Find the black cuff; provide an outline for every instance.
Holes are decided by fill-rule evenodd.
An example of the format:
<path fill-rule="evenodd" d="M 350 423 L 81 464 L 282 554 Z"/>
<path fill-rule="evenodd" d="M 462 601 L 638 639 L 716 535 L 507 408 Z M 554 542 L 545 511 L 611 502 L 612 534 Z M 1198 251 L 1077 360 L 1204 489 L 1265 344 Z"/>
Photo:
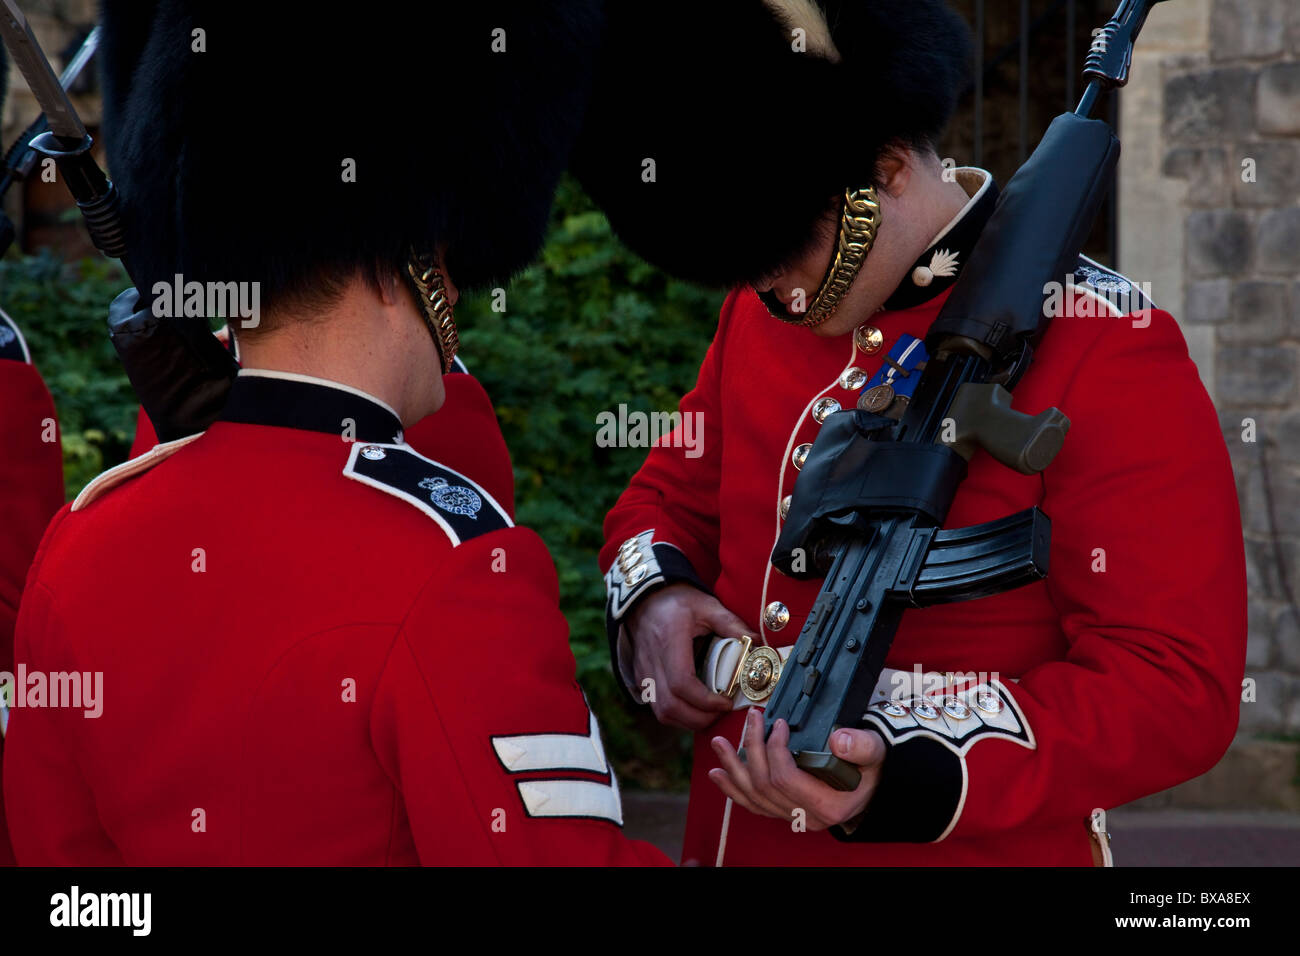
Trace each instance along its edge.
<path fill-rule="evenodd" d="M 612 665 L 620 684 L 635 698 L 635 691 L 624 684 L 618 661 L 617 640 L 621 624 L 646 597 L 669 584 L 685 582 L 708 594 L 712 594 L 683 553 L 671 544 L 653 541 L 653 529 L 626 540 L 605 578 L 607 589 L 606 624 Z"/>
<path fill-rule="evenodd" d="M 879 784 L 865 812 L 850 832 L 839 826 L 830 828 L 831 835 L 842 842 L 893 842 L 926 843 L 935 842 L 946 833 L 958 814 L 963 791 L 964 771 L 962 758 L 950 748 L 929 737 L 915 737 L 890 745 L 881 772 Z"/>

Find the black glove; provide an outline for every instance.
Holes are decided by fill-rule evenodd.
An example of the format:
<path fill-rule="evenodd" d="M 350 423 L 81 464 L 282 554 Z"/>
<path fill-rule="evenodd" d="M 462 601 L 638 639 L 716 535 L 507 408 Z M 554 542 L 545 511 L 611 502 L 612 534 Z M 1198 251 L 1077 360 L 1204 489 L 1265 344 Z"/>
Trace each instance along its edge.
<path fill-rule="evenodd" d="M 158 318 L 149 308 L 139 309 L 139 293 L 133 287 L 117 296 L 110 307 L 108 321 L 111 339 L 131 383 L 161 442 L 169 442 L 204 430 L 218 417 L 239 367 L 233 357 L 209 329 L 206 320 L 193 318 Z"/>

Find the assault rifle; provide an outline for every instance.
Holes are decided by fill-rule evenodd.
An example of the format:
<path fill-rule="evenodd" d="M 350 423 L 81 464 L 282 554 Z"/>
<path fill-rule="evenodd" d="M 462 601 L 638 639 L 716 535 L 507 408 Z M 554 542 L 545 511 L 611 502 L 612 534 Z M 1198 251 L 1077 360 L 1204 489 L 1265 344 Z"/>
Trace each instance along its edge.
<path fill-rule="evenodd" d="M 783 574 L 806 579 L 825 576 L 823 585 L 765 710 L 765 732 L 780 718 L 790 725 L 790 749 L 798 766 L 840 790 L 855 789 L 860 772 L 829 752 L 829 736 L 838 727 L 860 725 L 904 610 L 984 597 L 1040 580 L 1048 573 L 1050 519 L 1036 507 L 980 526 L 942 529 L 971 457 L 978 448 L 1025 475 L 1045 469 L 1063 445 L 1070 420 L 1055 407 L 1031 416 L 1012 410 L 1010 391 L 1024 374 L 1050 321 L 1044 302 L 1044 286 L 1071 273 L 1101 202 L 1112 185 L 1120 144 L 1107 124 L 1087 117 L 1100 93 L 1126 84 L 1135 40 L 1155 0 L 1121 0 L 1114 15 L 1094 41 L 1082 71 L 1089 84 L 1076 110 L 1054 119 L 1036 150 L 1008 183 L 960 278 L 925 338 L 928 359 L 916 390 L 899 418 L 856 408 L 828 416 L 801 472 L 771 561 Z"/>

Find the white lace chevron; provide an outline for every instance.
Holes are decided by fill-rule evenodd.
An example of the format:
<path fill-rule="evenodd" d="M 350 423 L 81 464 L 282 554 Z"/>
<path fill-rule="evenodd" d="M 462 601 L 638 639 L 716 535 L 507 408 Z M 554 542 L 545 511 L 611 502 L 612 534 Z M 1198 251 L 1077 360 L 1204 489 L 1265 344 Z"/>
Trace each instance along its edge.
<path fill-rule="evenodd" d="M 604 773 L 609 769 L 594 713 L 589 716 L 589 731 L 587 735 L 571 734 L 539 734 L 491 737 L 498 758 L 510 773 L 549 770 L 576 770 Z"/>
<path fill-rule="evenodd" d="M 589 730 L 586 735 L 549 733 L 493 736 L 491 740 L 495 753 L 508 773 L 549 772 L 585 772 L 608 774 L 609 782 L 563 777 L 536 778 L 518 782 L 516 787 L 529 817 L 571 818 L 575 817 L 605 819 L 622 826 L 621 800 L 616 777 L 607 760 L 595 715 L 589 709 Z"/>
<path fill-rule="evenodd" d="M 621 800 L 616 780 L 611 773 L 611 782 L 607 784 L 587 780 L 549 779 L 520 782 L 517 787 L 530 817 L 583 817 L 607 819 L 617 825 L 622 826 Z"/>

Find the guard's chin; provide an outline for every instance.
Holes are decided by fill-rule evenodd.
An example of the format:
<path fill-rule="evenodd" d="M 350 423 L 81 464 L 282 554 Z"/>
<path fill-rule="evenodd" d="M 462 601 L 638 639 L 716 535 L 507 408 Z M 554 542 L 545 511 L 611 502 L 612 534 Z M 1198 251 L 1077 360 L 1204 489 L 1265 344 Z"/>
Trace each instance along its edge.
<path fill-rule="evenodd" d="M 803 321 L 803 316 L 792 314 L 785 303 L 779 298 L 772 289 L 765 292 L 756 292 L 757 296 L 773 316 L 785 322 L 795 324 Z"/>

